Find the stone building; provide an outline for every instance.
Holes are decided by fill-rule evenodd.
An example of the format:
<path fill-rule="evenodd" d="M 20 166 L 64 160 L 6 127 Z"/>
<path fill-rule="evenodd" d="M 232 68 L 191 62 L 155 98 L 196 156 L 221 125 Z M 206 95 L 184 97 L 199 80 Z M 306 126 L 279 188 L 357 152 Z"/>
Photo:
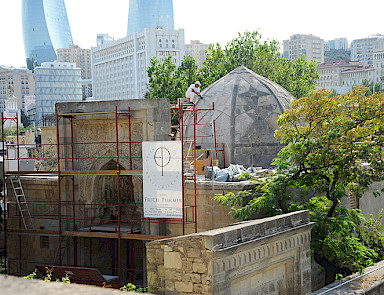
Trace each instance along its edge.
<path fill-rule="evenodd" d="M 32 71 L 25 68 L 17 68 L 1 66 L 0 69 L 0 110 L 4 111 L 5 104 L 5 100 L 9 97 L 16 97 L 18 100 L 18 108 L 21 109 L 24 107 L 24 100 L 25 96 L 34 95 L 35 93 L 35 84 L 34 77 Z"/>
<path fill-rule="evenodd" d="M 198 133 L 207 135 L 196 140 L 205 149 L 211 148 L 211 137 L 212 131 L 209 124 L 210 120 L 215 122 L 216 146 L 225 146 L 227 163 L 269 167 L 282 146 L 274 137 L 274 132 L 278 127 L 277 120 L 279 115 L 283 113 L 294 99 L 292 95 L 281 86 L 255 73 L 243 66 L 240 66 L 204 90 L 202 94 L 204 98 L 197 103 L 197 108 L 210 107 L 214 102 L 214 109 L 212 113 L 212 119 L 206 115 L 198 115 L 197 120 L 199 124 L 196 128 Z M 193 137 L 193 129 L 190 125 L 193 121 L 193 116 L 188 116 L 186 122 L 186 136 Z"/>
<path fill-rule="evenodd" d="M 374 83 L 381 83 L 383 86 L 384 80 L 384 49 L 380 50 L 378 50 L 374 52 L 373 66 L 375 71 L 374 74 Z"/>
<path fill-rule="evenodd" d="M 8 242 L 9 273 L 23 275 L 31 272 L 36 265 L 66 265 L 82 267 L 97 268 L 105 275 L 120 276 L 121 282 L 134 282 L 139 285 L 145 284 L 145 242 L 166 237 L 172 237 L 227 226 L 235 221 L 228 215 L 229 209 L 212 200 L 212 195 L 231 191 L 236 193 L 247 187 L 250 183 L 215 184 L 213 189 L 211 182 L 187 180 L 184 185 L 184 201 L 185 219 L 149 219 L 143 217 L 143 169 L 141 143 L 145 141 L 170 141 L 170 108 L 168 99 L 158 99 L 142 100 L 127 100 L 100 102 L 60 103 L 56 105 L 59 115 L 59 139 L 55 138 L 56 127 L 49 128 L 49 141 L 46 130 L 42 130 L 42 145 L 38 152 L 39 158 L 46 157 L 38 165 L 40 175 L 36 175 L 36 171 L 27 176 L 20 176 L 21 181 L 32 218 L 21 218 L 11 185 L 8 183 L 10 208 L 8 215 Z M 59 160 L 57 160 L 57 146 L 59 146 Z M 22 245 L 31 245 L 26 251 Z M 196 218 L 194 209 L 198 203 Z M 214 211 L 215 221 L 211 220 Z"/>
<path fill-rule="evenodd" d="M 283 40 L 283 57 L 290 59 L 295 60 L 299 58 L 304 55 L 307 62 L 309 63 L 313 61 L 319 63 L 324 63 L 324 40 L 319 37 L 315 36 L 311 34 L 310 35 L 300 34 L 296 34 L 291 36 L 289 40 Z"/>
<path fill-rule="evenodd" d="M 167 57 L 172 56 L 172 62 L 179 65 L 185 54 L 184 29 L 174 30 L 162 30 L 154 28 L 147 28 L 143 31 L 137 32 L 118 40 L 108 42 L 92 49 L 92 66 L 93 86 L 92 84 L 93 98 L 97 100 L 133 99 L 144 98 L 147 88 L 148 78 L 146 70 L 150 65 L 151 58 L 156 57 L 162 62 Z"/>
<path fill-rule="evenodd" d="M 344 70 L 342 73 L 342 86 L 349 87 L 351 90 L 353 86 L 358 85 L 363 85 L 363 81 L 365 80 L 369 81 L 373 81 L 374 79 L 375 70 L 374 70 L 373 66 L 363 66 L 361 65 L 358 67 Z"/>
<path fill-rule="evenodd" d="M 384 36 L 379 34 L 377 35 L 372 35 L 367 38 L 357 39 L 353 40 L 350 45 L 351 55 L 351 60 L 359 61 L 363 66 L 373 66 L 373 55 L 375 51 L 384 49 Z"/>
<path fill-rule="evenodd" d="M 185 55 L 189 55 L 193 57 L 200 68 L 203 66 L 203 62 L 204 62 L 207 56 L 207 52 L 206 52 L 209 46 L 209 44 L 204 44 L 198 40 L 191 40 L 190 44 L 186 44 L 185 53 Z"/>
<path fill-rule="evenodd" d="M 235 295 L 239 294 L 298 295 L 311 295 L 311 266 L 310 243 L 311 229 L 313 225 L 309 220 L 309 211 L 301 211 L 274 217 L 244 222 L 220 229 L 191 235 L 156 241 L 147 244 L 147 252 L 148 284 L 150 293 L 170 295 L 174 294 Z"/>
<path fill-rule="evenodd" d="M 83 99 L 87 98 L 92 96 L 92 90 L 91 57 L 91 49 L 83 49 L 76 45 L 69 45 L 69 48 L 60 48 L 56 50 L 57 54 L 57 62 L 64 62 L 75 63 L 77 68 L 81 68 L 82 89 Z"/>

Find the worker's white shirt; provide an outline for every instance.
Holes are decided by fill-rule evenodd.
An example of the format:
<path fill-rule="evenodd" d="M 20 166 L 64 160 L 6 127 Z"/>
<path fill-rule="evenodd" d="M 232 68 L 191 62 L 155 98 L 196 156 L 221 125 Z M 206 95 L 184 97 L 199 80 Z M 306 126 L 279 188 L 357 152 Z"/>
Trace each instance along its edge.
<path fill-rule="evenodd" d="M 186 92 L 186 97 L 188 97 L 188 94 L 193 93 L 192 90 L 193 89 L 197 94 L 200 93 L 200 87 L 196 87 L 195 84 L 191 84 Z"/>

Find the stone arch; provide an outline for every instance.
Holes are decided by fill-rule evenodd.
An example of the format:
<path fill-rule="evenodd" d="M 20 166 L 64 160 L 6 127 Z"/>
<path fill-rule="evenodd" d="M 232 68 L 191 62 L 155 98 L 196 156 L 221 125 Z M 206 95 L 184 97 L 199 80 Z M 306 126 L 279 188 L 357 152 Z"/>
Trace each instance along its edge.
<path fill-rule="evenodd" d="M 119 187 L 119 195 L 118 192 L 117 176 L 113 175 L 98 175 L 96 176 L 86 176 L 83 182 L 82 193 L 84 203 L 91 204 L 83 209 L 85 214 L 91 221 L 91 225 L 98 225 L 112 223 L 117 223 L 119 217 L 118 214 L 119 210 L 118 203 L 118 194 L 120 197 L 120 218 L 122 224 L 134 223 L 134 228 L 140 228 L 140 223 L 141 215 L 137 208 L 135 199 L 134 198 L 134 187 L 132 177 L 128 176 L 120 176 Z M 97 159 L 93 163 L 91 167 L 92 170 L 117 170 L 117 162 L 113 159 Z M 125 170 L 124 166 L 120 165 L 120 170 Z M 131 189 L 133 193 L 131 197 Z"/>

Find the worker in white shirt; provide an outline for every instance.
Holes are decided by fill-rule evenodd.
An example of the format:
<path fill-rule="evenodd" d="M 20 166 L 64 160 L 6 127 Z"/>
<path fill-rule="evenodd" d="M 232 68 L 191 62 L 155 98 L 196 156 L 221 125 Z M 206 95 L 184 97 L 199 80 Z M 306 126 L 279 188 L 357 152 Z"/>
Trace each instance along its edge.
<path fill-rule="evenodd" d="M 201 83 L 198 81 L 197 81 L 193 84 L 191 84 L 186 92 L 186 98 L 189 98 L 191 103 L 192 103 L 196 104 L 201 97 L 201 99 L 203 98 L 200 94 L 200 89 Z"/>

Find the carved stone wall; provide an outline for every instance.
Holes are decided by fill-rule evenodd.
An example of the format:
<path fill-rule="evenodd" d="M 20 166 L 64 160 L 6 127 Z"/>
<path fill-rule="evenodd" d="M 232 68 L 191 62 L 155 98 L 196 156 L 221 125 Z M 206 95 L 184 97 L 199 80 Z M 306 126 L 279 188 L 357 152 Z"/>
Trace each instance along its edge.
<path fill-rule="evenodd" d="M 310 231 L 312 227 L 307 210 L 284 215 L 241 223 L 220 229 L 181 237 L 147 243 L 147 264 L 149 291 L 158 294 L 273 294 L 302 295 L 311 294 Z"/>
<path fill-rule="evenodd" d="M 82 116 L 73 116 L 73 131 L 71 129 L 71 120 L 63 118 L 59 121 L 60 135 L 59 139 L 62 149 L 60 155 L 62 159 L 60 163 L 62 170 L 78 170 L 82 171 L 103 170 L 117 170 L 117 158 L 119 158 L 120 170 L 142 170 L 141 145 L 142 141 L 154 141 L 169 140 L 170 120 L 169 101 L 165 99 L 153 99 L 147 100 L 140 99 L 136 100 L 106 101 L 79 103 L 63 103 L 55 106 L 60 114 L 79 113 L 104 113 Z M 103 175 L 93 176 L 88 175 L 76 177 L 76 199 L 80 203 L 87 203 L 87 206 L 77 207 L 76 215 L 84 217 L 79 219 L 77 228 L 90 227 L 89 220 L 93 218 L 92 225 L 97 225 L 104 220 L 117 220 L 117 206 L 109 206 L 103 207 L 95 204 L 117 204 L 117 176 L 107 176 Z M 120 176 L 120 190 L 121 218 L 122 222 L 130 222 L 132 215 L 136 227 L 141 228 L 142 233 L 151 234 L 159 234 L 157 229 L 151 229 L 144 224 L 139 224 L 142 217 L 142 176 Z M 64 180 L 63 200 L 72 200 L 72 195 L 71 181 Z M 116 107 L 120 114 L 118 120 L 118 134 L 116 130 Z M 71 137 L 73 133 L 73 142 L 82 144 L 74 145 L 73 153 L 71 147 Z M 118 135 L 119 140 L 119 145 L 117 148 L 116 139 Z M 72 162 L 72 153 L 76 160 Z M 130 110 L 130 120 L 127 115 Z M 113 112 L 106 115 L 105 112 Z M 131 185 L 133 194 L 131 197 Z"/>

